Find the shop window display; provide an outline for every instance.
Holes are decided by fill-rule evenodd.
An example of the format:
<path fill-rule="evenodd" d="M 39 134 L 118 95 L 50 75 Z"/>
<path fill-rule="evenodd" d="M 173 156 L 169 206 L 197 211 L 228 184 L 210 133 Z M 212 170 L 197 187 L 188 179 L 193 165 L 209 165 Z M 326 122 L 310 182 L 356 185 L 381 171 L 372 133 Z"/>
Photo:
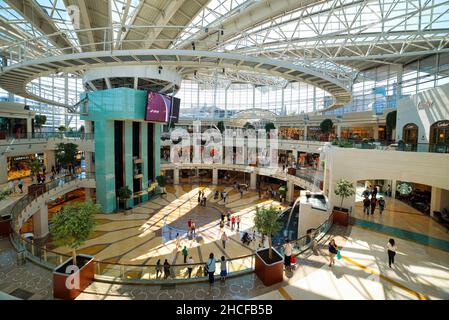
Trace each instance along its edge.
<path fill-rule="evenodd" d="M 24 155 L 12 157 L 8 157 L 7 160 L 8 180 L 13 180 L 30 176 L 30 166 L 29 166 L 31 162 L 35 161 L 35 159 L 39 159 L 39 160 L 42 165 L 43 161 L 43 155 L 30 154 L 28 155 Z"/>

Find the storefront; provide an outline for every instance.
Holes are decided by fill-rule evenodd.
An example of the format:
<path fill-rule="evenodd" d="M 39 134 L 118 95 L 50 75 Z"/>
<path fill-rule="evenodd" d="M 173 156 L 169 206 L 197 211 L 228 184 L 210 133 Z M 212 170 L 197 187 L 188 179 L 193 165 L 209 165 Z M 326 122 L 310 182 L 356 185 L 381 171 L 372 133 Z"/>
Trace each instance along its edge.
<path fill-rule="evenodd" d="M 445 153 L 449 152 L 449 120 L 442 120 L 444 121 L 439 121 L 431 125 L 430 130 L 430 145 L 431 151 L 443 152 Z"/>
<path fill-rule="evenodd" d="M 303 140 L 304 138 L 304 128 L 297 128 L 285 127 L 281 127 L 278 132 L 281 139 L 298 140 Z"/>
<path fill-rule="evenodd" d="M 298 165 L 301 167 L 307 167 L 312 168 L 319 169 L 320 163 L 320 156 L 319 154 L 311 153 L 298 152 Z"/>
<path fill-rule="evenodd" d="M 29 154 L 28 155 L 24 155 L 11 157 L 7 157 L 8 169 L 8 180 L 12 180 L 30 176 L 30 164 L 37 159 L 43 164 L 44 154 Z"/>
<path fill-rule="evenodd" d="M 396 198 L 408 204 L 417 210 L 421 212 L 426 214 L 430 214 L 431 196 L 431 186 L 409 182 L 397 181 L 396 194 Z"/>
<path fill-rule="evenodd" d="M 347 140 L 358 140 L 369 139 L 374 138 L 374 128 L 372 127 L 342 127 L 341 130 L 341 134 L 340 139 Z"/>
<path fill-rule="evenodd" d="M 14 118 L 0 117 L 0 139 L 5 139 L 8 137 L 14 137 L 18 139 L 19 138 L 25 137 L 28 130 L 27 125 L 27 119 L 18 118 Z"/>
<path fill-rule="evenodd" d="M 321 130 L 320 126 L 308 126 L 307 129 L 307 139 L 310 140 L 319 141 L 320 139 L 321 134 Z"/>
<path fill-rule="evenodd" d="M 404 143 L 417 146 L 417 151 L 426 151 L 444 153 L 449 153 L 449 84 L 445 84 L 419 93 L 415 95 L 404 97 L 398 101 L 396 129 L 397 127 L 396 140 L 398 141 L 402 140 Z"/>

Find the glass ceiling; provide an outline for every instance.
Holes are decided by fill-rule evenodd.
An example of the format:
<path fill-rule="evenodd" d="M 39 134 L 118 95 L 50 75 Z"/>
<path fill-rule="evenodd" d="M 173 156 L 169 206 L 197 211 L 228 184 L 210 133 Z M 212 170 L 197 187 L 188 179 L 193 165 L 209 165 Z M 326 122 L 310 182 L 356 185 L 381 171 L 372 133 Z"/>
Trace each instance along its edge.
<path fill-rule="evenodd" d="M 251 22 L 254 17 L 250 16 L 245 9 L 265 5 L 264 18 L 260 22 L 250 23 L 242 30 L 225 30 L 226 38 L 209 45 L 208 50 L 221 51 L 280 59 L 320 71 L 332 78 L 352 82 L 360 69 L 360 65 L 369 62 L 380 64 L 395 64 L 397 60 L 390 60 L 385 63 L 384 55 L 392 55 L 399 59 L 405 54 L 413 54 L 416 50 L 421 56 L 433 53 L 449 51 L 449 1 L 439 0 L 339 0 L 316 1 L 310 5 L 303 5 L 306 1 L 298 1 L 298 8 L 274 16 L 266 5 L 270 1 L 252 0 L 206 0 L 204 7 L 191 16 L 190 22 L 173 41 L 172 48 L 180 48 L 200 34 L 207 36 L 206 28 L 221 28 L 229 18 L 237 18 L 241 21 Z M 0 0 L 0 54 L 9 45 L 38 37 L 36 51 L 59 50 L 52 42 L 48 40 L 39 27 L 34 25 L 24 16 L 8 4 L 8 0 Z M 121 26 L 132 25 L 137 14 L 146 10 L 154 13 L 158 5 L 165 10 L 170 4 L 169 0 L 165 1 L 144 2 L 137 0 L 111 0 L 109 16 L 114 27 L 114 41 L 118 43 L 122 41 Z M 27 0 L 26 3 L 43 12 L 54 25 L 54 29 L 62 32 L 75 50 L 81 50 L 77 31 L 72 24 L 63 0 Z M 242 79 L 258 84 L 283 87 L 283 79 L 272 79 L 268 77 L 241 73 L 227 73 L 216 77 L 213 70 L 208 74 L 198 75 L 197 80 L 205 85 L 212 84 L 227 85 L 229 81 L 240 83 Z M 156 22 L 148 19 L 147 24 L 151 25 Z M 360 64 L 350 63 L 350 61 L 360 61 Z M 291 2 L 285 1 L 286 8 Z"/>

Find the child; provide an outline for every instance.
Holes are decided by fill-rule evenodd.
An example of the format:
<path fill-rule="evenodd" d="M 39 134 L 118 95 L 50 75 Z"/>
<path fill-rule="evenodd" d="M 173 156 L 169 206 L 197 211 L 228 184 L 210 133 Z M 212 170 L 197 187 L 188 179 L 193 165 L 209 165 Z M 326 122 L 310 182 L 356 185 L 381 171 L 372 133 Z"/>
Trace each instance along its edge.
<path fill-rule="evenodd" d="M 227 268 L 226 261 L 224 256 L 222 256 L 221 259 L 221 266 L 220 279 L 223 281 L 225 281 L 227 274 Z"/>

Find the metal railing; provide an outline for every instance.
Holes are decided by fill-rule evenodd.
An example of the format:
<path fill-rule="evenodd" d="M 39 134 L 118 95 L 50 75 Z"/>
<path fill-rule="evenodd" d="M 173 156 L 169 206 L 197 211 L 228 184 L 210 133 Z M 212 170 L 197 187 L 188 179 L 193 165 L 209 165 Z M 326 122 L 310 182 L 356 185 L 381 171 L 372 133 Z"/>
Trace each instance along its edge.
<path fill-rule="evenodd" d="M 417 144 L 399 143 L 391 143 L 384 141 L 370 142 L 356 141 L 340 140 L 338 141 L 332 141 L 331 143 L 332 145 L 344 148 L 370 149 L 381 150 L 391 150 L 395 151 L 416 152 L 444 153 L 449 153 L 449 145 L 445 144 L 415 143 Z"/>
<path fill-rule="evenodd" d="M 52 181 L 47 182 L 43 184 L 38 184 L 39 188 L 37 188 L 32 192 L 27 194 L 17 201 L 13 207 L 11 211 L 12 225 L 14 232 L 18 231 L 16 227 L 18 222 L 17 219 L 22 211 L 35 200 L 39 197 L 52 190 L 62 186 L 67 183 L 72 181 L 88 179 L 95 179 L 95 174 L 82 172 L 77 174 L 69 175 L 65 175 L 56 179 Z"/>
<path fill-rule="evenodd" d="M 94 140 L 94 133 L 70 132 L 32 132 L 12 134 L 0 132 L 0 141 L 4 140 L 8 141 L 19 140 L 38 140 L 61 139 L 85 140 Z"/>
<path fill-rule="evenodd" d="M 162 266 L 162 273 L 157 271 L 156 265 L 125 264 L 94 260 L 95 275 L 96 279 L 111 282 L 134 282 L 152 284 L 156 284 L 174 282 L 183 282 L 206 281 L 207 276 L 204 269 L 206 263 L 180 264 L 171 264 L 170 269 L 170 275 L 166 277 Z M 17 251 L 24 251 L 27 258 L 49 269 L 54 269 L 66 260 L 71 258 L 71 255 L 56 252 L 36 243 L 32 240 L 23 238 L 15 227 L 17 223 L 17 219 L 22 211 L 38 197 L 63 184 L 71 181 L 91 178 L 91 174 L 82 174 L 65 176 L 54 181 L 44 184 L 42 189 L 27 195 L 18 201 L 13 208 L 11 213 L 12 219 L 13 231 L 10 236 L 11 242 Z M 316 228 L 316 232 L 312 236 L 308 235 L 293 241 L 293 251 L 294 255 L 298 255 L 304 252 L 310 248 L 313 240 L 319 241 L 329 230 L 332 225 L 332 215 L 322 224 Z M 228 276 L 236 276 L 254 271 L 255 265 L 255 253 L 234 258 L 226 259 Z M 215 275 L 219 276 L 221 263 L 217 258 L 216 262 Z M 282 243 L 279 243 L 273 246 L 283 253 Z M 189 268 L 193 269 L 189 278 Z M 161 265 L 165 262 L 161 260 Z"/>

